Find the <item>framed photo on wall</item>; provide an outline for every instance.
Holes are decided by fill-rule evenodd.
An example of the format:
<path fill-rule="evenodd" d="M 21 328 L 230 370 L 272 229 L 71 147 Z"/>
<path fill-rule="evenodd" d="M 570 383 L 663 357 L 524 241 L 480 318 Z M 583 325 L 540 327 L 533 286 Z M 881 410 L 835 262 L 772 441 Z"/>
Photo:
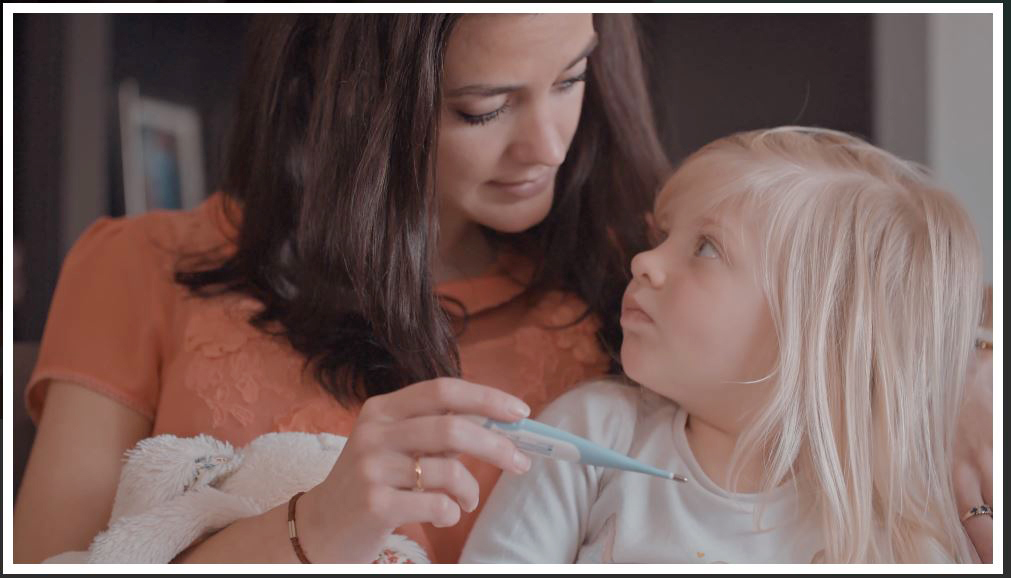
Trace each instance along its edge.
<path fill-rule="evenodd" d="M 136 81 L 126 80 L 119 87 L 119 109 L 124 192 L 124 207 L 127 215 L 135 215 L 158 209 L 189 209 L 198 205 L 205 197 L 200 117 L 194 109 L 165 101 L 141 96 Z"/>

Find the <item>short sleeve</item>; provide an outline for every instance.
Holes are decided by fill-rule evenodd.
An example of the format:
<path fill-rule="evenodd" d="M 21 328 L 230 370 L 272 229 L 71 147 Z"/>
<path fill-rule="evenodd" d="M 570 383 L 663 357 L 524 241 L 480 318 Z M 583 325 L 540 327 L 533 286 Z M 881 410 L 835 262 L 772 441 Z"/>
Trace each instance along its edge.
<path fill-rule="evenodd" d="M 40 345 L 38 360 L 25 393 L 28 413 L 37 424 L 40 417 L 49 383 L 53 380 L 69 381 L 103 394 L 153 420 L 159 393 L 161 339 L 165 324 L 166 290 L 172 286 L 170 255 L 154 242 L 152 227 L 158 223 L 153 215 L 131 218 L 104 218 L 91 225 L 71 248 L 62 266 Z"/>

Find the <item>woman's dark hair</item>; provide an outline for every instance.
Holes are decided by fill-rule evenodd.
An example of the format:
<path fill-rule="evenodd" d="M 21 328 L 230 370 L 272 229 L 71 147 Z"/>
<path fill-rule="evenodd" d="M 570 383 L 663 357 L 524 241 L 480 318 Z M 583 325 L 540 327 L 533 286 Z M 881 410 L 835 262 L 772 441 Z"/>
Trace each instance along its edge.
<path fill-rule="evenodd" d="M 443 62 L 449 36 L 459 14 L 264 15 L 251 22 L 249 54 L 232 131 L 222 191 L 243 208 L 235 252 L 226 259 L 178 270 L 175 279 L 200 297 L 236 291 L 259 300 L 264 307 L 250 322 L 258 328 L 285 337 L 315 370 L 317 379 L 340 403 L 349 406 L 417 381 L 460 374 L 451 317 L 436 294 L 431 271 L 438 226 L 435 192 L 432 187 Z M 582 116 L 565 162 L 558 171 L 554 204 L 544 221 L 515 236 L 485 231 L 494 243 L 529 257 L 536 267 L 531 283 L 517 299 L 530 299 L 555 288 L 579 295 L 602 323 L 598 339 L 613 358 L 622 341 L 618 315 L 632 255 L 648 246 L 643 217 L 669 169 L 653 125 L 635 21 L 631 15 L 596 15 L 593 20 L 600 42 L 591 58 Z"/>

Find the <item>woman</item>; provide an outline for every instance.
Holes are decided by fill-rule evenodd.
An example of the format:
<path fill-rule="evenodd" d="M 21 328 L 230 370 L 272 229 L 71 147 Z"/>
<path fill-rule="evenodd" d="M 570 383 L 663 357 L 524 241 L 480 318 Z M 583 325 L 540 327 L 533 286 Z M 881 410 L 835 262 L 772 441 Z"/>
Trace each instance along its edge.
<path fill-rule="evenodd" d="M 262 17 L 255 25 L 224 190 L 195 211 L 100 222 L 82 238 L 66 262 L 28 397 L 33 416 L 45 406 L 17 509 L 19 559 L 36 560 L 59 551 L 84 548 L 108 520 L 123 451 L 147 435 L 207 433 L 239 445 L 274 430 L 327 431 L 350 436 L 347 449 L 327 480 L 298 500 L 300 541 L 312 562 L 371 560 L 387 533 L 406 524 L 429 521 L 442 526 L 413 534 L 440 561 L 454 561 L 474 514 L 479 488 L 486 494 L 499 470 L 525 457 L 497 436 L 442 414 L 463 410 L 511 420 L 510 404 L 534 410 L 575 382 L 608 369 L 605 348 L 616 349 L 620 334 L 616 316 L 628 256 L 646 244 L 641 219 L 668 168 L 655 135 L 631 18 L 626 16 L 287 15 Z M 288 540 L 285 506 L 233 525 L 190 550 L 182 560 L 297 561 Z M 426 492 L 412 492 L 418 453 Z M 65 522 L 55 534 L 48 523 L 59 511 Z M 72 483 L 46 473 L 75 470 Z"/>
<path fill-rule="evenodd" d="M 27 401 L 40 426 L 15 512 L 15 557 L 33 562 L 60 551 L 84 549 L 109 518 L 123 451 L 148 435 L 206 433 L 239 446 L 268 431 L 326 431 L 350 437 L 329 477 L 298 500 L 298 533 L 304 553 L 312 562 L 369 562 L 390 532 L 398 528 L 426 546 L 434 562 L 455 562 L 473 519 L 501 469 L 521 472 L 530 462 L 508 442 L 447 413 L 477 413 L 508 420 L 538 409 L 577 381 L 606 371 L 621 339 L 617 316 L 629 258 L 647 245 L 642 217 L 669 169 L 655 135 L 631 16 L 545 15 L 490 16 L 418 15 L 268 15 L 255 22 L 224 189 L 195 211 L 101 221 L 83 236 L 64 265 Z M 287 536 L 287 503 L 259 516 L 238 522 L 191 546 L 176 559 L 187 562 L 298 562 Z"/>

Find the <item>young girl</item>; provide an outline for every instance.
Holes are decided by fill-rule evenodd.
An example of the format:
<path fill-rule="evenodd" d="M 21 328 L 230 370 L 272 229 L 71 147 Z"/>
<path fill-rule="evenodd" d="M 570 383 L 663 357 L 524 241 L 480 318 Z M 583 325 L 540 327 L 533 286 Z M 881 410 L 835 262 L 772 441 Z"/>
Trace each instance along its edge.
<path fill-rule="evenodd" d="M 951 195 L 932 186 L 915 167 L 860 140 L 834 131 L 788 127 L 734 135 L 714 142 L 688 158 L 664 188 L 657 202 L 655 223 L 666 236 L 654 249 L 636 255 L 622 307 L 622 365 L 638 388 L 617 380 L 592 383 L 561 396 L 539 419 L 688 478 L 686 485 L 627 472 L 541 459 L 525 476 L 504 475 L 488 500 L 464 550 L 461 562 L 860 562 L 970 562 L 973 557 L 954 500 L 949 470 L 956 416 L 981 305 L 980 248 L 968 216 Z"/>

